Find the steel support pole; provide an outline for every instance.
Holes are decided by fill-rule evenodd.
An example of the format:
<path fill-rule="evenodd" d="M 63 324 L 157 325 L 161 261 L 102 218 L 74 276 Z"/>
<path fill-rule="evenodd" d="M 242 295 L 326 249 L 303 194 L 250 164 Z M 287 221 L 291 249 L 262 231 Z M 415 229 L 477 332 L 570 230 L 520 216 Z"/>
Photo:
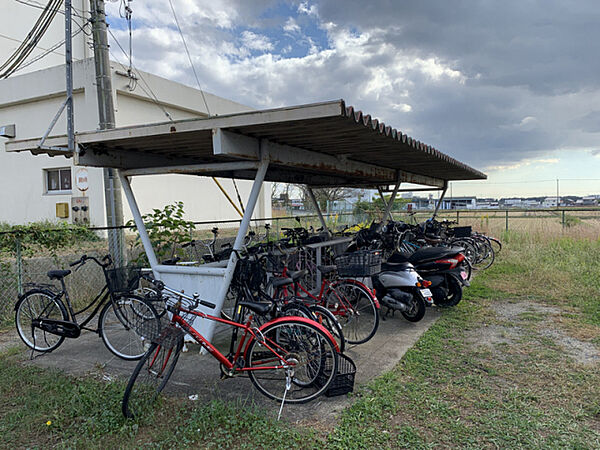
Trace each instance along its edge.
<path fill-rule="evenodd" d="M 74 121 L 73 98 L 73 80 L 72 57 L 72 0 L 65 0 L 65 53 L 66 85 L 66 92 L 67 98 L 66 102 L 67 118 L 67 126 L 68 148 L 69 151 L 74 151 Z"/>
<path fill-rule="evenodd" d="M 444 186 L 439 199 L 436 205 L 432 218 L 433 219 L 435 218 L 438 212 L 446 193 L 448 188 L 448 183 L 446 180 L 444 183 Z"/>
<path fill-rule="evenodd" d="M 151 242 L 140 212 L 139 208 L 131 187 L 129 180 L 117 170 L 117 174 L 130 207 L 142 244 L 144 248 L 155 277 L 158 279 L 159 275 L 156 271 L 156 267 L 159 265 Z"/>
<path fill-rule="evenodd" d="M 252 186 L 247 205 L 235 240 L 233 246 L 234 251 L 231 254 L 224 274 L 223 281 L 215 302 L 217 304 L 222 304 L 229 289 L 237 263 L 238 258 L 236 251 L 242 250 L 243 243 L 255 208 L 268 167 L 269 163 L 269 159 L 263 159 L 259 166 Z"/>
<path fill-rule="evenodd" d="M 307 191 L 312 202 L 315 208 L 320 221 L 324 230 L 327 232 L 328 236 L 332 236 L 328 228 L 325 220 L 319 205 L 317 201 L 313 191 L 311 187 L 307 185 Z"/>

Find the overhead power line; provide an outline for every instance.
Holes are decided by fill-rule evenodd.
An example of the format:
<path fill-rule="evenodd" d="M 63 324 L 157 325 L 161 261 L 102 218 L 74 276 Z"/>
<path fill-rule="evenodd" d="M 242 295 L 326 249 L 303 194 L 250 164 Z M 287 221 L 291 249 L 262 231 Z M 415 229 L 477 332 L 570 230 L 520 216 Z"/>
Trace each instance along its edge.
<path fill-rule="evenodd" d="M 39 43 L 56 15 L 63 0 L 49 0 L 46 6 L 43 10 L 34 25 L 20 45 L 7 59 L 0 67 L 0 78 L 7 78 L 19 68 Z"/>
<path fill-rule="evenodd" d="M 170 7 L 177 27 L 183 43 L 187 56 L 195 78 L 199 89 L 201 93 L 203 101 L 207 111 L 208 115 L 211 116 L 211 114 L 203 91 L 200 82 L 188 48 L 181 28 L 173 5 L 172 0 L 169 0 Z"/>

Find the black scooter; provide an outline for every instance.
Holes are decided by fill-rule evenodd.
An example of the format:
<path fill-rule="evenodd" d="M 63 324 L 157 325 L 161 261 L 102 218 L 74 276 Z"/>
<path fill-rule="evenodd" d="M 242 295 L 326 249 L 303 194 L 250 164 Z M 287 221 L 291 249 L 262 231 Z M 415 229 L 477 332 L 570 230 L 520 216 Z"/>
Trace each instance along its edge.
<path fill-rule="evenodd" d="M 396 252 L 387 260 L 390 264 L 411 263 L 420 276 L 432 283 L 429 287 L 432 293 L 433 301 L 437 306 L 456 306 L 462 298 L 462 292 L 463 286 L 469 286 L 470 268 L 468 261 L 463 254 L 464 249 L 460 247 L 428 247 L 419 249 L 410 254 Z"/>

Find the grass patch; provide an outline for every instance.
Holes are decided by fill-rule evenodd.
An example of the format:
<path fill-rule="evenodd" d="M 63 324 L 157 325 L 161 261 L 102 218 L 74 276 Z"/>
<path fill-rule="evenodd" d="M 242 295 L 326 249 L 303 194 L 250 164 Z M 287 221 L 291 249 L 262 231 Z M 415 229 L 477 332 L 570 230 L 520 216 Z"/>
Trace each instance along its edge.
<path fill-rule="evenodd" d="M 479 448 L 483 447 L 566 448 L 600 448 L 600 359 L 594 359 L 594 348 L 600 353 L 599 287 L 600 283 L 600 242 L 563 237 L 550 240 L 510 232 L 493 268 L 478 274 L 458 307 L 444 309 L 440 318 L 394 368 L 358 390 L 355 403 L 342 414 L 336 427 L 324 431 L 273 420 L 272 416 L 251 406 L 216 401 L 206 405 L 164 398 L 152 416 L 136 422 L 123 420 L 119 408 L 124 385 L 68 376 L 23 365 L 7 354 L 0 355 L 0 396 L 0 432 L 7 447 L 57 447 L 262 448 Z M 564 342 L 577 344 L 566 350 Z M 588 352 L 580 358 L 577 351 Z"/>

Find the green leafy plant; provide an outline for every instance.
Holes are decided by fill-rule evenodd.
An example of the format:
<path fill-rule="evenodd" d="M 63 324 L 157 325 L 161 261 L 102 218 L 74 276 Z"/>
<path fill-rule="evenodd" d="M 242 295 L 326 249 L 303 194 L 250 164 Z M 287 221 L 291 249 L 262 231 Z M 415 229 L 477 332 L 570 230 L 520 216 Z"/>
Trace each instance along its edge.
<path fill-rule="evenodd" d="M 143 221 L 146 226 L 150 240 L 154 249 L 156 256 L 159 261 L 176 256 L 176 249 L 178 245 L 188 241 L 195 227 L 193 222 L 184 219 L 184 203 L 180 201 L 166 206 L 162 209 L 153 209 L 151 213 L 146 214 L 142 216 Z M 148 262 L 145 252 L 143 252 L 133 261 L 137 264 L 147 264 Z M 138 233 L 133 245 L 133 250 L 142 248 L 142 244 Z M 135 223 L 131 220 L 126 224 L 131 227 L 135 227 Z"/>
<path fill-rule="evenodd" d="M 65 223 L 56 223 L 48 221 L 36 222 L 24 225 L 14 225 L 0 224 L 0 253 L 5 254 L 12 254 L 16 251 L 17 243 L 19 243 L 21 252 L 25 255 L 31 255 L 41 248 L 50 251 L 53 255 L 61 248 L 69 247 L 80 241 L 95 241 L 99 239 L 95 233 L 87 227 Z"/>

